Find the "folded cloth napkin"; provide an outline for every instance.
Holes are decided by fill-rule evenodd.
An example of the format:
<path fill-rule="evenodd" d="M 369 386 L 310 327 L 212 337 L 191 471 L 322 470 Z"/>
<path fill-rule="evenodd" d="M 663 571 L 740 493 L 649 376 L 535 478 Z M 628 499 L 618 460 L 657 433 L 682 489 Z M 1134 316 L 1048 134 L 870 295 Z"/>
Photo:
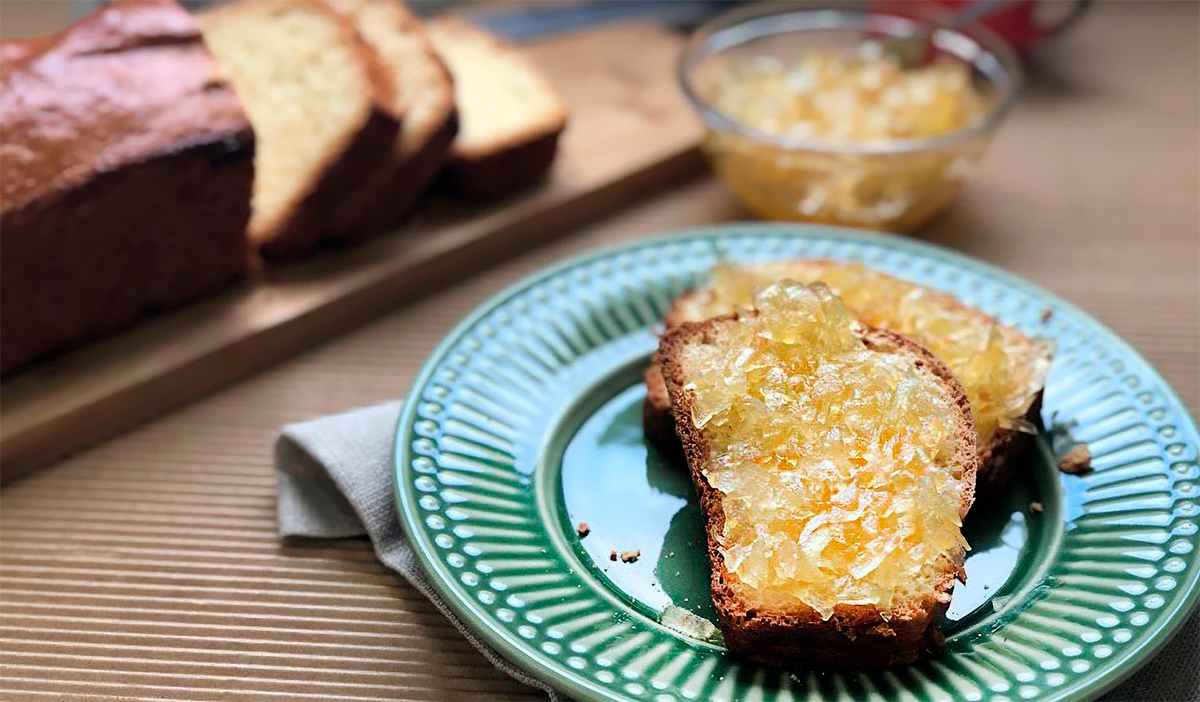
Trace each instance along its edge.
<path fill-rule="evenodd" d="M 401 403 L 392 402 L 285 426 L 275 445 L 275 463 L 278 482 L 277 506 L 280 537 L 337 538 L 368 536 L 380 561 L 421 591 L 494 666 L 521 682 L 544 691 L 552 702 L 562 699 L 551 687 L 519 670 L 471 632 L 446 605 L 427 580 L 398 521 L 393 488 L 392 446 Z"/>
<path fill-rule="evenodd" d="M 368 536 L 381 562 L 419 589 L 494 666 L 523 683 L 544 691 L 552 702 L 562 699 L 548 685 L 523 673 L 470 631 L 441 600 L 421 569 L 396 516 L 391 459 L 400 403 L 392 402 L 285 426 L 276 444 L 275 461 L 278 483 L 277 505 L 279 530 L 281 537 L 336 538 Z M 1176 638 L 1144 669 L 1102 698 L 1108 702 L 1170 702 L 1200 699 L 1200 612 L 1194 612 Z"/>

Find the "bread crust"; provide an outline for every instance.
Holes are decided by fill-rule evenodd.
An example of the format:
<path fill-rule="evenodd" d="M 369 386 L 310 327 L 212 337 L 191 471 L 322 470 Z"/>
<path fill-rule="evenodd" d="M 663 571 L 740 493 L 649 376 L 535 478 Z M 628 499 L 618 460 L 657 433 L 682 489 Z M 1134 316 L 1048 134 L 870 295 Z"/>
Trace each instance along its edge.
<path fill-rule="evenodd" d="M 439 178 L 440 185 L 450 192 L 461 197 L 480 200 L 494 200 L 535 185 L 547 176 L 556 157 L 559 137 L 566 123 L 560 123 L 533 139 L 522 143 L 497 144 L 494 152 L 483 154 L 453 154 Z"/>
<path fill-rule="evenodd" d="M 559 139 L 567 124 L 567 113 L 559 98 L 557 109 L 535 122 L 531 121 L 523 130 L 504 139 L 491 142 L 485 146 L 466 147 L 458 143 L 452 146 L 448 160 L 438 179 L 439 188 L 458 196 L 476 200 L 494 200 L 530 187 L 546 177 L 556 157 Z M 529 72 L 539 77 L 545 91 L 552 94 L 558 93 L 520 51 L 501 38 L 456 18 L 439 18 L 430 23 L 434 32 L 447 37 L 456 34 L 487 42 L 498 56 L 505 55 L 505 61 L 524 63 Z"/>
<path fill-rule="evenodd" d="M 0 158 L 0 373 L 11 372 L 43 355 L 118 331 L 147 313 L 167 310 L 226 287 L 246 274 L 249 260 L 245 229 L 249 219 L 255 139 L 240 102 L 229 84 L 218 77 L 216 61 L 202 42 L 199 27 L 186 11 L 168 0 L 122 0 L 109 5 L 57 35 L 0 43 L 0 127 L 4 132 Z"/>
<path fill-rule="evenodd" d="M 451 105 L 443 121 L 428 137 L 420 149 L 410 153 L 398 166 L 391 179 L 384 189 L 388 199 L 386 203 L 379 203 L 380 221 L 375 226 L 382 228 L 397 226 L 405 222 L 412 213 L 418 200 L 434 183 L 448 161 L 451 147 L 459 129 L 459 118 L 457 108 Z"/>
<path fill-rule="evenodd" d="M 646 396 L 643 403 L 642 419 L 645 439 L 666 458 L 676 461 L 685 459 L 676 429 L 668 390 L 660 365 L 653 360 L 644 372 L 643 378 L 646 389 Z"/>
<path fill-rule="evenodd" d="M 924 650 L 941 640 L 936 625 L 947 609 L 955 578 L 963 576 L 963 551 L 950 555 L 940 570 L 933 591 L 885 620 L 872 606 L 838 605 L 827 621 L 810 608 L 798 604 L 794 610 L 774 612 L 757 611 L 738 593 L 739 578 L 726 568 L 718 541 L 725 521 L 720 492 L 711 486 L 702 469 L 709 461 L 709 450 L 700 432 L 691 421 L 694 396 L 687 388 L 680 351 L 690 343 L 713 343 L 722 324 L 737 322 L 737 314 L 697 323 L 685 323 L 669 331 L 662 339 L 656 356 L 673 409 L 676 429 L 704 514 L 708 553 L 712 568 L 712 595 L 727 648 L 747 658 L 765 665 L 788 668 L 838 669 L 882 669 L 914 661 Z M 865 328 L 861 336 L 870 348 L 895 350 L 912 358 L 916 367 L 937 376 L 957 410 L 955 463 L 962 467 L 963 493 L 958 512 L 964 518 L 974 498 L 974 485 L 979 462 L 974 424 L 965 391 L 943 363 L 922 347 L 891 331 Z"/>
<path fill-rule="evenodd" d="M 419 198 L 432 183 L 445 164 L 458 129 L 458 115 L 453 96 L 453 77 L 434 49 L 421 23 L 400 0 L 367 0 L 363 3 L 340 0 L 324 0 L 336 11 L 342 12 L 352 21 L 357 21 L 353 14 L 368 9 L 385 13 L 389 30 L 408 35 L 412 43 L 420 47 L 423 59 L 437 76 L 438 104 L 436 117 L 427 124 L 410 117 L 402 126 L 392 145 L 390 162 L 342 203 L 337 220 L 330 228 L 329 236 L 339 242 L 350 243 L 400 225 L 411 213 Z M 376 52 L 388 83 L 395 88 L 392 96 L 392 111 L 398 113 L 405 111 L 410 99 L 405 91 L 429 87 L 407 85 L 402 81 L 403 74 L 397 66 L 390 64 L 381 47 Z M 367 16 L 369 21 L 378 21 L 378 16 Z M 393 63 L 400 59 L 392 57 Z"/>
<path fill-rule="evenodd" d="M 1021 465 L 1026 454 L 1035 444 L 1034 435 L 1014 429 L 998 428 L 986 445 L 980 448 L 981 462 L 977 484 L 977 493 L 984 499 L 1004 489 L 1011 481 Z M 643 407 L 643 425 L 646 438 L 665 456 L 679 456 L 681 451 L 675 432 L 663 430 L 667 424 L 673 422 L 670 400 L 656 363 L 652 361 L 644 375 L 647 392 Z M 688 322 L 686 306 L 699 303 L 704 290 L 694 290 L 684 293 L 675 299 L 664 317 L 665 328 L 669 330 Z M 1025 414 L 1020 418 L 1041 429 L 1042 390 L 1039 390 Z M 996 323 L 993 317 L 966 305 L 949 295 L 944 295 L 947 303 L 974 316 Z M 824 259 L 804 259 L 779 263 L 797 263 L 814 266 L 836 265 L 840 262 Z"/>
<path fill-rule="evenodd" d="M 989 498 L 1000 492 L 1014 479 L 1028 452 L 1036 443 L 1034 435 L 1014 429 L 998 428 L 986 446 L 981 451 L 981 469 L 977 484 L 979 493 Z M 1039 390 L 1022 418 L 1040 430 L 1044 429 L 1041 413 L 1044 390 Z"/>
<path fill-rule="evenodd" d="M 402 225 L 412 213 L 420 198 L 433 183 L 445 165 L 449 150 L 458 129 L 457 112 L 453 109 L 418 150 L 393 163 L 383 177 L 364 187 L 364 196 L 357 201 L 354 223 L 331 228 L 329 237 L 338 243 L 349 244 Z"/>

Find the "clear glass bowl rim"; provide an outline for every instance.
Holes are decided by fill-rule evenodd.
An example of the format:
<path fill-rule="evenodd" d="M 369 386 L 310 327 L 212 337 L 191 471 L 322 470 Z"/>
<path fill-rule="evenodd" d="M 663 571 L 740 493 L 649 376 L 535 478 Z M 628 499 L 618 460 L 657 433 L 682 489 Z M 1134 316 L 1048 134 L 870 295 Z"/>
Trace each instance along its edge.
<path fill-rule="evenodd" d="M 681 53 L 677 65 L 678 79 L 685 95 L 710 129 L 720 132 L 732 132 L 744 138 L 787 151 L 853 155 L 889 155 L 944 150 L 993 131 L 1004 118 L 1014 103 L 1022 81 L 1020 64 L 1014 52 L 1001 38 L 979 24 L 936 31 L 934 41 L 939 48 L 968 62 L 987 76 L 998 92 L 988 112 L 961 129 L 934 137 L 904 138 L 867 144 L 845 144 L 809 139 L 784 138 L 761 131 L 721 112 L 699 94 L 692 82 L 692 68 L 705 59 L 722 51 L 771 35 L 830 30 L 852 30 L 868 28 L 871 21 L 910 27 L 920 26 L 926 20 L 882 12 L 852 9 L 787 9 L 786 3 L 764 3 L 735 9 L 717 16 L 696 30 Z M 981 65 L 980 61 L 951 50 L 955 46 L 969 45 L 977 47 L 990 59 Z M 713 46 L 724 31 L 732 33 L 736 39 Z M 758 22 L 768 31 L 748 32 Z"/>

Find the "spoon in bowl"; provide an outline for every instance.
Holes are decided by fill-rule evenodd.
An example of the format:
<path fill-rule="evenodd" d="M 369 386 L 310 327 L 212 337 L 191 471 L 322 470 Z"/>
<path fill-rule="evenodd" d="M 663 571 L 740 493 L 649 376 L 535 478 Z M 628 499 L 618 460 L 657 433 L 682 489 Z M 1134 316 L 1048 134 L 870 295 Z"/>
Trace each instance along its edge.
<path fill-rule="evenodd" d="M 921 27 L 912 34 L 886 38 L 881 41 L 884 55 L 892 57 L 901 68 L 908 69 L 917 68 L 926 62 L 934 34 L 941 29 L 948 29 L 961 27 L 987 16 L 1009 4 L 1012 0 L 977 0 L 958 11 L 947 15 Z"/>

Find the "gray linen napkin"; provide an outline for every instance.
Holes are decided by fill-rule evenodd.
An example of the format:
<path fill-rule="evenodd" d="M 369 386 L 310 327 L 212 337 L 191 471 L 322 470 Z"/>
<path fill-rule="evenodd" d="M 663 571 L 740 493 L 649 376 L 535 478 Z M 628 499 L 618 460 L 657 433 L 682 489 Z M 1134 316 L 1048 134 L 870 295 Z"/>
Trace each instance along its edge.
<path fill-rule="evenodd" d="M 505 659 L 468 629 L 445 604 L 424 575 L 396 516 L 391 459 L 395 431 L 401 403 L 391 402 L 285 426 L 275 445 L 275 463 L 278 483 L 277 506 L 280 537 L 337 538 L 368 536 L 380 561 L 421 591 L 493 665 L 524 684 L 543 690 L 552 702 L 562 699 L 546 684 L 527 675 Z"/>
<path fill-rule="evenodd" d="M 414 557 L 414 553 L 396 518 L 390 456 L 401 403 L 392 402 L 284 426 L 275 446 L 275 463 L 278 481 L 277 499 L 279 532 L 282 537 L 337 538 L 368 536 L 381 562 L 419 589 L 492 664 L 517 680 L 546 692 L 552 702 L 562 699 L 548 685 L 525 674 L 484 643 L 459 620 L 434 591 Z M 1176 638 L 1147 666 L 1103 698 L 1106 702 L 1173 702 L 1200 700 L 1200 612 L 1194 612 Z"/>

